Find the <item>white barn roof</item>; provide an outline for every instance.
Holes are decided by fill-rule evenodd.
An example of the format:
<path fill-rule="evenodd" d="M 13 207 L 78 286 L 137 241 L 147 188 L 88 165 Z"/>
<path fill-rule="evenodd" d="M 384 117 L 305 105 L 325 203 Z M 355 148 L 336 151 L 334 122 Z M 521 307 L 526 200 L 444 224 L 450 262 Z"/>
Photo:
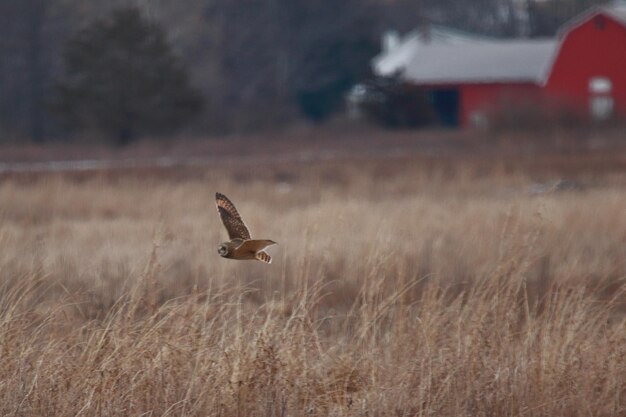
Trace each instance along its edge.
<path fill-rule="evenodd" d="M 419 50 L 408 63 L 401 72 L 402 79 L 421 84 L 480 83 L 497 82 L 530 82 L 541 83 L 547 75 L 552 58 L 558 45 L 557 40 L 519 40 L 484 42 L 475 42 L 464 44 L 443 44 L 433 43 L 420 46 Z"/>
<path fill-rule="evenodd" d="M 485 42 L 496 41 L 491 38 L 472 34 L 441 26 L 435 25 L 431 25 L 427 30 L 428 34 L 428 41 L 425 37 L 424 31 L 417 29 L 410 32 L 400 39 L 398 45 L 389 51 L 384 51 L 374 58 L 372 62 L 372 66 L 375 73 L 380 76 L 390 76 L 403 71 L 411 60 L 419 54 L 420 49 L 425 46 L 433 44 L 465 44 L 475 42 Z"/>
<path fill-rule="evenodd" d="M 617 20 L 626 25 L 626 3 L 621 2 L 614 5 L 601 8 L 601 10 L 607 13 Z"/>

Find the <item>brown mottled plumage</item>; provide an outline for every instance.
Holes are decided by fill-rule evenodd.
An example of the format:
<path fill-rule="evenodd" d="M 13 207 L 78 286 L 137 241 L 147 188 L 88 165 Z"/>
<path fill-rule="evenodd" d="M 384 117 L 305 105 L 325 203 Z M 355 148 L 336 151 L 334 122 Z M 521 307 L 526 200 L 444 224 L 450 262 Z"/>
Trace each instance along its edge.
<path fill-rule="evenodd" d="M 251 260 L 255 259 L 270 264 L 272 259 L 264 250 L 269 246 L 276 244 L 276 242 L 269 240 L 255 240 L 251 239 L 249 231 L 234 205 L 227 197 L 220 193 L 216 193 L 216 203 L 218 212 L 222 221 L 229 235 L 230 241 L 221 243 L 218 247 L 218 252 L 220 256 L 231 259 L 246 260 Z"/>

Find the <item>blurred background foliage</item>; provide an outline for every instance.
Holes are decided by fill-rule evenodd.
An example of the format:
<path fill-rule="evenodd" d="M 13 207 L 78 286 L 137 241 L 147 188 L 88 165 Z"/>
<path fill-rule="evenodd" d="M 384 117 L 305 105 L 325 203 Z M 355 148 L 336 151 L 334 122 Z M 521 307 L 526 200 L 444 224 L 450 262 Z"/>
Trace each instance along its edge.
<path fill-rule="evenodd" d="M 356 82 L 369 77 L 369 61 L 378 52 L 380 35 L 387 29 L 406 31 L 425 21 L 494 36 L 553 36 L 563 22 L 594 4 L 606 2 L 595 0 L 388 0 L 240 0 L 115 0 L 104 2 L 93 0 L 0 0 L 0 141 L 37 141 L 71 139 L 69 132 L 89 128 L 122 143 L 139 136 L 170 132 L 181 127 L 189 134 L 214 134 L 226 132 L 260 130 L 305 119 L 321 122 L 331 117 L 341 109 L 344 93 Z M 96 32 L 105 25 L 115 25 L 115 10 L 131 8 L 138 14 L 137 29 L 148 27 L 159 51 L 155 54 L 139 54 L 134 58 L 135 72 L 145 83 L 159 88 L 124 89 L 110 79 L 96 88 L 108 91 L 102 96 L 95 95 L 93 83 L 104 74 L 85 73 L 77 63 L 83 54 L 96 51 L 111 58 L 124 40 L 123 34 L 113 30 L 118 40 L 97 40 Z M 168 63 L 161 67 L 160 82 L 150 76 L 155 60 Z M 129 96 L 123 104 L 112 102 L 115 88 Z M 516 11 L 521 7 L 527 12 L 523 20 Z M 90 32 L 93 42 L 101 42 L 90 49 Z"/>
<path fill-rule="evenodd" d="M 160 27 L 142 17 L 137 8 L 116 9 L 109 19 L 99 19 L 93 24 L 77 33 L 67 44 L 64 55 L 65 72 L 55 85 L 54 97 L 55 101 L 51 107 L 55 115 L 69 129 L 86 129 L 105 132 L 107 136 L 114 138 L 119 145 L 125 145 L 141 134 L 166 134 L 178 127 L 201 109 L 202 96 L 190 86 L 187 73 L 181 62 L 172 52 Z"/>

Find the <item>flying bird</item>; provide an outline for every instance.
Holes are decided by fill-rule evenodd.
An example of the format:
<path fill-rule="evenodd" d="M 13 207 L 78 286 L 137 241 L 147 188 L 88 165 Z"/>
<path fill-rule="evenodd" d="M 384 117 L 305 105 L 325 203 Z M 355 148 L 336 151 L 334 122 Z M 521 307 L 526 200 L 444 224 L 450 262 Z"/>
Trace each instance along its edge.
<path fill-rule="evenodd" d="M 258 260 L 270 264 L 273 259 L 263 249 L 276 244 L 276 242 L 269 240 L 259 240 L 251 239 L 249 231 L 241 218 L 234 205 L 226 196 L 220 193 L 216 193 L 216 203 L 218 212 L 223 223 L 228 233 L 230 240 L 222 243 L 218 246 L 218 254 L 225 258 L 241 260 Z"/>

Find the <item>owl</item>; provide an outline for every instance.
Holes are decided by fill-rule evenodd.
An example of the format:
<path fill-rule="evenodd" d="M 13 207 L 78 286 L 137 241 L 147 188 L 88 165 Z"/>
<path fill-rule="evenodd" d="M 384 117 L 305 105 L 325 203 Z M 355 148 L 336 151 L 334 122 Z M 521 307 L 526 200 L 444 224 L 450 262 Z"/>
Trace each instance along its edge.
<path fill-rule="evenodd" d="M 247 228 L 233 204 L 224 194 L 216 193 L 216 203 L 218 212 L 222 222 L 227 230 L 230 240 L 222 243 L 218 247 L 218 253 L 221 257 L 239 260 L 258 260 L 270 264 L 273 259 L 263 249 L 276 244 L 276 242 L 269 240 L 252 240 Z"/>

